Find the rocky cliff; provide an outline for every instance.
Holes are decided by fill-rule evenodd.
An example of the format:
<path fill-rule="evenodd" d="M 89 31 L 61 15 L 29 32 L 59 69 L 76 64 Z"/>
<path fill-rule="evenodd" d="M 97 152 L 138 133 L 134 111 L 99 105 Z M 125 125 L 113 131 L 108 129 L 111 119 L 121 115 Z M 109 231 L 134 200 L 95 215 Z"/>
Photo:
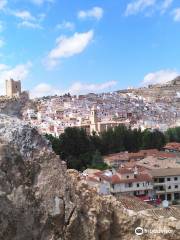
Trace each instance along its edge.
<path fill-rule="evenodd" d="M 16 116 L 21 117 L 24 111 L 29 108 L 32 109 L 36 110 L 36 103 L 35 105 L 34 101 L 21 97 L 22 98 L 9 98 L 5 96 L 0 96 L 0 113 L 2 114 L 6 114 L 12 116 Z"/>
<path fill-rule="evenodd" d="M 162 218 L 157 221 L 148 216 L 137 214 L 131 211 L 127 211 L 114 197 L 102 197 L 97 194 L 95 190 L 89 188 L 80 178 L 79 174 L 74 170 L 67 170 L 65 163 L 60 160 L 53 152 L 48 142 L 34 129 L 15 118 L 9 117 L 5 115 L 0 115 L 0 239 L 5 240 L 122 240 L 140 239 L 134 233 L 135 228 L 140 226 L 149 229 L 165 228 L 171 230 L 171 233 L 161 234 L 142 234 L 141 239 L 171 239 L 173 240 L 180 239 L 180 223 L 172 219 L 166 219 Z"/>

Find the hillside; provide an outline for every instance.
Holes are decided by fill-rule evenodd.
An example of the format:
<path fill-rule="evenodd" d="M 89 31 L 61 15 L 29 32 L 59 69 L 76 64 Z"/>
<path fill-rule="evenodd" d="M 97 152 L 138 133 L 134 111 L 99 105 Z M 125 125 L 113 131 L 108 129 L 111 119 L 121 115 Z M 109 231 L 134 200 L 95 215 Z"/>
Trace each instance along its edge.
<path fill-rule="evenodd" d="M 177 101 L 177 98 L 179 98 L 180 88 L 180 77 L 178 77 L 173 80 L 166 83 L 150 85 L 147 87 L 136 88 L 124 90 L 117 91 L 120 93 L 132 93 L 136 95 L 144 97 L 150 100 L 156 101 L 159 100 L 172 101 Z"/>

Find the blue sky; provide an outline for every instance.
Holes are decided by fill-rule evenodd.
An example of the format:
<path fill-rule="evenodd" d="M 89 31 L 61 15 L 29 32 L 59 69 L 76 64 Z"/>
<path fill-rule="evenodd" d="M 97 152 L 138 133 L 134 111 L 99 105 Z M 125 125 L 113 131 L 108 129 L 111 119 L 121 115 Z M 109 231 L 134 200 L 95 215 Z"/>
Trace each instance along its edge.
<path fill-rule="evenodd" d="M 52 94 L 61 94 L 66 92 L 70 92 L 74 94 L 109 91 L 130 87 L 137 87 L 153 83 L 164 82 L 172 79 L 178 75 L 180 71 L 180 0 L 78 0 L 74 1 L 70 0 L 0 0 L 0 79 L 1 95 L 4 90 L 4 79 L 11 77 L 22 80 L 23 88 L 30 90 L 32 96 L 40 96 Z"/>

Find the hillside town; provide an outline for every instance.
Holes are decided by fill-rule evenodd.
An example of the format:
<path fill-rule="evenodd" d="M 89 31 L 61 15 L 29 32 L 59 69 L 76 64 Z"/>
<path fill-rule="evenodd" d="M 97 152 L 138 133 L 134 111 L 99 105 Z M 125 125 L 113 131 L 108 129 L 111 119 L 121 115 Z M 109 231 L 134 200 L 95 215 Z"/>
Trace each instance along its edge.
<path fill-rule="evenodd" d="M 161 131 L 165 131 L 168 127 L 180 126 L 180 78 L 178 78 L 173 81 L 165 85 L 153 86 L 149 86 L 149 88 L 135 89 L 124 90 L 115 92 L 98 94 L 90 93 L 86 95 L 72 96 L 69 94 L 62 96 L 51 96 L 33 100 L 36 107 L 32 109 L 27 109 L 23 114 L 23 119 L 39 129 L 41 133 L 47 133 L 58 137 L 68 127 L 82 127 L 90 134 L 94 131 L 99 133 L 109 128 L 120 124 L 124 124 L 133 128 L 139 128 L 144 129 L 148 128 L 153 129 L 158 129 Z"/>

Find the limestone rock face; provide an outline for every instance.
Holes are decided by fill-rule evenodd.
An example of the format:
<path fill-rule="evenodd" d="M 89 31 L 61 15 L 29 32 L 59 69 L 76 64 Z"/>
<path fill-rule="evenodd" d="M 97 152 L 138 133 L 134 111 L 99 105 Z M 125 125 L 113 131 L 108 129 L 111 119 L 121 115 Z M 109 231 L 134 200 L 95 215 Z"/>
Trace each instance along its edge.
<path fill-rule="evenodd" d="M 173 231 L 164 235 L 160 234 L 142 234 L 141 239 L 170 239 L 175 240 L 180 238 L 179 226 L 177 221 L 166 219 L 160 219 L 158 222 L 150 218 L 127 212 L 115 198 L 111 196 L 107 197 L 102 197 L 97 194 L 95 190 L 89 188 L 80 178 L 79 173 L 74 170 L 67 170 L 65 163 L 60 160 L 53 152 L 51 147 L 47 141 L 34 129 L 15 118 L 8 117 L 5 115 L 0 115 L 0 239 L 5 240 L 122 240 L 140 239 L 134 233 L 135 228 L 141 226 L 151 229 L 164 228 Z"/>
<path fill-rule="evenodd" d="M 9 98 L 6 96 L 0 96 L 0 113 L 2 114 L 6 114 L 10 116 L 16 116 L 21 117 L 24 111 L 28 109 L 28 108 L 36 110 L 36 104 L 31 100 L 26 99 L 22 97 L 23 98 Z"/>

